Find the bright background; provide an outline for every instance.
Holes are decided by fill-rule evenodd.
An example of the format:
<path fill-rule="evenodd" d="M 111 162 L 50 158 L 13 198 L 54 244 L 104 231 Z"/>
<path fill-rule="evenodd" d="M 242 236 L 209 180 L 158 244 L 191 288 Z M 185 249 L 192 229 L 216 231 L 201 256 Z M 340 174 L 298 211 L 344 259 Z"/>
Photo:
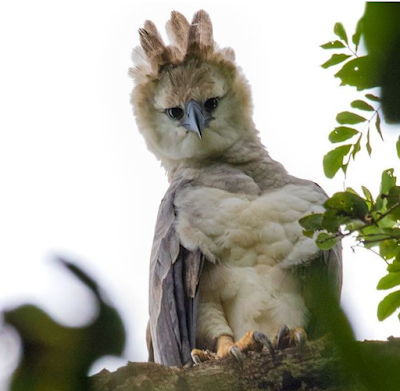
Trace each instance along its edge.
<path fill-rule="evenodd" d="M 359 96 L 352 89 L 338 88 L 339 81 L 320 66 L 332 53 L 318 47 L 333 38 L 334 22 L 341 21 L 351 35 L 365 7 L 362 1 L 292 1 L 263 3 L 254 1 L 203 1 L 71 0 L 67 1 L 21 0 L 0 2 L 0 241 L 0 309 L 9 308 L 28 301 L 40 305 L 62 323 L 76 326 L 84 324 L 93 314 L 91 296 L 53 261 L 56 254 L 70 257 L 99 281 L 123 316 L 130 336 L 123 359 L 104 359 L 94 365 L 92 372 L 104 367 L 113 370 L 127 362 L 147 360 L 144 338 L 147 319 L 148 268 L 150 250 L 158 205 L 168 185 L 163 169 L 147 149 L 136 127 L 129 101 L 132 82 L 127 76 L 132 48 L 138 44 L 138 30 L 147 18 L 153 20 L 165 36 L 164 25 L 173 9 L 179 10 L 190 20 L 196 10 L 203 8 L 210 13 L 214 26 L 214 37 L 221 46 L 231 46 L 252 87 L 255 110 L 255 120 L 263 141 L 273 158 L 283 163 L 291 174 L 315 180 L 330 194 L 349 186 L 359 190 L 361 185 L 367 186 L 376 194 L 383 169 L 398 165 L 393 144 L 396 131 L 390 127 L 384 127 L 385 144 L 373 133 L 373 160 L 362 154 L 351 165 L 346 183 L 341 175 L 331 181 L 323 176 L 322 157 L 332 147 L 327 138 L 329 132 L 336 126 L 335 117 L 339 111 L 348 110 L 352 99 Z M 359 339 L 385 339 L 391 335 L 399 336 L 399 323 L 395 315 L 381 324 L 376 317 L 377 304 L 386 292 L 377 292 L 374 287 L 385 272 L 385 262 L 363 249 L 352 250 L 348 240 L 345 245 L 343 303 Z M 5 373 L 15 366 L 16 358 L 15 342 L 3 333 L 0 338 L 0 373 Z"/>

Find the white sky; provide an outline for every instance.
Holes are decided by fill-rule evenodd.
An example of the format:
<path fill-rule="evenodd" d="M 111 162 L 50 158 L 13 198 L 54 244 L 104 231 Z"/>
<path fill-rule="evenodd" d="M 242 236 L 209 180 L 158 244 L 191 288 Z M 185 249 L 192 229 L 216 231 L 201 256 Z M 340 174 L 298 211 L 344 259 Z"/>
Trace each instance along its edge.
<path fill-rule="evenodd" d="M 263 141 L 273 158 L 282 162 L 291 174 L 316 181 L 330 194 L 343 189 L 343 176 L 329 181 L 322 173 L 322 156 L 332 148 L 327 138 L 330 131 L 336 126 L 335 117 L 339 111 L 348 110 L 351 99 L 358 96 L 350 89 L 338 88 L 339 81 L 319 66 L 333 53 L 319 49 L 320 45 L 334 38 L 332 30 L 335 22 L 342 21 L 351 35 L 365 4 L 360 1 L 292 1 L 263 3 L 254 1 L 148 1 L 103 0 L 67 1 L 22 0 L 0 2 L 0 178 L 1 182 L 0 215 L 0 310 L 28 301 L 47 309 L 57 320 L 70 325 L 82 325 L 91 315 L 86 307 L 92 298 L 51 261 L 54 254 L 68 255 L 99 281 L 125 319 L 129 338 L 124 360 L 103 360 L 93 368 L 97 370 L 105 366 L 112 370 L 128 361 L 146 360 L 144 336 L 147 319 L 148 265 L 153 232 L 158 205 L 168 185 L 163 170 L 148 151 L 136 127 L 129 101 L 132 82 L 127 75 L 132 48 L 138 44 L 137 29 L 149 18 L 162 30 L 172 10 L 179 10 L 190 19 L 195 11 L 202 8 L 210 13 L 214 26 L 214 37 L 221 46 L 231 46 L 252 87 L 255 107 L 255 120 Z M 399 335 L 399 324 L 396 315 L 381 323 L 376 318 L 376 306 L 386 292 L 377 292 L 374 287 L 385 272 L 385 262 L 361 248 L 353 254 L 348 241 L 345 252 L 343 301 L 359 339 L 384 339 L 390 335 Z M 350 169 L 346 184 L 357 189 L 363 184 L 376 193 L 381 171 L 399 164 L 394 155 L 394 130 L 388 127 L 384 130 L 387 141 L 384 145 L 373 135 L 374 160 L 361 155 Z M 0 360 L 4 361 L 5 349 L 0 347 Z"/>

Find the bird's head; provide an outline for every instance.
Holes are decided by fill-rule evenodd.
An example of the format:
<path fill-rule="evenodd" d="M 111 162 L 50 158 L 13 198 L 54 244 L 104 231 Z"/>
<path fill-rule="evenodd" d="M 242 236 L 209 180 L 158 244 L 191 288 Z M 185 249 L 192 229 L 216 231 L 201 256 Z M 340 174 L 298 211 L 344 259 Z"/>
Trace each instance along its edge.
<path fill-rule="evenodd" d="M 149 148 L 168 170 L 181 161 L 203 160 L 218 157 L 240 140 L 254 137 L 256 132 L 252 121 L 252 107 L 249 86 L 243 75 L 234 63 L 234 52 L 231 48 L 218 49 L 213 39 L 211 22 L 207 13 L 199 10 L 194 16 L 191 25 L 180 13 L 173 11 L 166 27 L 171 44 L 166 47 L 153 22 L 146 21 L 143 29 L 139 30 L 141 45 L 133 51 L 134 67 L 130 69 L 130 75 L 136 80 L 131 99 L 139 128 L 145 139 Z"/>

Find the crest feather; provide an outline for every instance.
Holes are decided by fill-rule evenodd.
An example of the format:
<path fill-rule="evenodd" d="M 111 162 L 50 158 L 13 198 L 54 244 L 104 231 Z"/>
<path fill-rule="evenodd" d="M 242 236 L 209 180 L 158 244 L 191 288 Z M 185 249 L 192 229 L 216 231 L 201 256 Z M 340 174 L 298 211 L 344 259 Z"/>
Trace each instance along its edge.
<path fill-rule="evenodd" d="M 188 52 L 206 51 L 206 52 L 214 50 L 214 45 L 212 24 L 209 15 L 203 10 L 199 10 L 201 11 L 196 12 L 194 16 L 190 27 L 189 34 L 188 48 Z"/>
<path fill-rule="evenodd" d="M 172 11 L 170 20 L 167 22 L 166 27 L 167 34 L 170 41 L 173 45 L 177 46 L 182 53 L 185 54 L 188 45 L 189 33 L 190 25 L 186 18 L 180 13 L 176 11 Z"/>
<path fill-rule="evenodd" d="M 130 74 L 138 83 L 147 80 L 147 76 L 157 76 L 164 65 L 169 64 L 179 65 L 184 62 L 187 56 L 195 56 L 205 61 L 210 60 L 227 61 L 233 63 L 235 58 L 232 48 L 218 49 L 214 41 L 212 24 L 208 13 L 202 9 L 194 14 L 191 25 L 181 13 L 173 11 L 169 20 L 166 25 L 167 32 L 171 45 L 166 46 L 154 23 L 148 20 L 144 23 L 144 28 L 139 29 L 140 43 L 142 51 L 134 50 L 137 52 L 134 58 L 135 67 L 130 69 Z M 146 67 L 138 56 L 144 58 L 147 63 Z"/>

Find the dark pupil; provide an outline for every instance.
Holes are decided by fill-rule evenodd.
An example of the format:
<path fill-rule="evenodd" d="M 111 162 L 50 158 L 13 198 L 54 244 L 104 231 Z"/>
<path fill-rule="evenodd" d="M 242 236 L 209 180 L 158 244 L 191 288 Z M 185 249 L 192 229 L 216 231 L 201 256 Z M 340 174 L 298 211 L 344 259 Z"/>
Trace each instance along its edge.
<path fill-rule="evenodd" d="M 167 110 L 169 116 L 172 118 L 178 119 L 182 117 L 183 113 L 183 111 L 182 109 L 178 107 L 174 107 Z"/>
<path fill-rule="evenodd" d="M 210 98 L 212 99 L 208 99 L 204 104 L 204 107 L 208 110 L 214 110 L 218 105 L 218 99 L 216 98 Z"/>

